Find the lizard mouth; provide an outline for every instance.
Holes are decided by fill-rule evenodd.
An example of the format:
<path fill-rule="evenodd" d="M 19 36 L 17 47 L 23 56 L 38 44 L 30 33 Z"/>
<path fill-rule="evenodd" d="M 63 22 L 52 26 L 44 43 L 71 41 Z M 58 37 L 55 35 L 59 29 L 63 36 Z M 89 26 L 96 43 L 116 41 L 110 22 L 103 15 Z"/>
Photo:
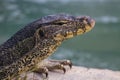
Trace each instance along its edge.
<path fill-rule="evenodd" d="M 70 31 L 66 32 L 67 36 L 66 34 L 66 38 L 72 38 L 74 36 L 79 35 L 85 33 L 89 31 L 93 28 L 95 24 L 95 20 L 90 18 L 91 17 L 86 17 L 88 18 L 87 21 L 82 22 L 85 24 L 84 27 L 85 28 L 80 28 L 76 30 L 72 31 Z"/>

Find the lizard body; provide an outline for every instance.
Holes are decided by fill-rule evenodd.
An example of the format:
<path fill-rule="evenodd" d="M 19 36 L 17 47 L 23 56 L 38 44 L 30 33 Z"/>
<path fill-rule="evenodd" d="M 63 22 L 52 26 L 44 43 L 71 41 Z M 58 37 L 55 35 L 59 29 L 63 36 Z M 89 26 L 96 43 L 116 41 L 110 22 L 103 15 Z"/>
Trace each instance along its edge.
<path fill-rule="evenodd" d="M 11 79 L 18 75 L 19 75 L 24 72 L 31 71 L 33 70 L 36 64 L 37 64 L 51 55 L 63 41 L 69 38 L 71 38 L 77 35 L 79 35 L 89 31 L 94 27 L 95 23 L 95 21 L 89 17 L 85 16 L 81 17 L 76 17 L 66 14 L 58 14 L 56 15 L 52 15 L 46 16 L 35 21 L 29 24 L 22 29 L 20 30 L 16 33 L 13 36 L 0 46 L 0 79 L 3 80 Z"/>

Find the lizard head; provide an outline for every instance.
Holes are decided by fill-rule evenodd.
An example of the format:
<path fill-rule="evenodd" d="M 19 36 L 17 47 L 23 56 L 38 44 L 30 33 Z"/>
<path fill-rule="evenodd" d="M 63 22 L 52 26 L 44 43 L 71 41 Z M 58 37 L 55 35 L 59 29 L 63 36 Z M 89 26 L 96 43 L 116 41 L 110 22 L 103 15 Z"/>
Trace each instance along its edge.
<path fill-rule="evenodd" d="M 74 36 L 79 35 L 85 33 L 89 31 L 94 27 L 95 23 L 95 21 L 91 18 L 87 16 L 77 17 L 72 16 L 63 14 L 61 15 L 51 15 L 44 18 L 43 20 L 48 19 L 46 20 L 50 19 L 53 21 L 49 21 L 42 25 L 43 27 L 42 26 L 40 30 L 42 34 L 45 34 L 43 35 L 50 38 L 54 38 L 56 40 L 62 40 L 74 37 Z"/>

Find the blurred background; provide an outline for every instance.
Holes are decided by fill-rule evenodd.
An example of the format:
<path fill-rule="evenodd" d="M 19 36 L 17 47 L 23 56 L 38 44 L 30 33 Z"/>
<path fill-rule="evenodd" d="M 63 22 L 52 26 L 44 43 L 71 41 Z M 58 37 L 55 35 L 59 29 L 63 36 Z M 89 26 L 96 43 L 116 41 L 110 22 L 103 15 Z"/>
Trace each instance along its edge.
<path fill-rule="evenodd" d="M 120 70 L 120 0 L 0 0 L 0 44 L 1 44 L 9 38 L 16 32 L 22 28 L 27 24 L 43 16 L 50 15 L 48 14 L 66 13 L 77 16 L 87 15 L 90 16 L 96 20 L 96 24 L 94 29 L 88 33 L 85 34 L 63 42 L 63 43 L 58 49 L 52 57 L 52 58 L 59 59 L 71 59 L 74 65 L 82 66 L 90 68 L 98 68 L 116 70 Z"/>

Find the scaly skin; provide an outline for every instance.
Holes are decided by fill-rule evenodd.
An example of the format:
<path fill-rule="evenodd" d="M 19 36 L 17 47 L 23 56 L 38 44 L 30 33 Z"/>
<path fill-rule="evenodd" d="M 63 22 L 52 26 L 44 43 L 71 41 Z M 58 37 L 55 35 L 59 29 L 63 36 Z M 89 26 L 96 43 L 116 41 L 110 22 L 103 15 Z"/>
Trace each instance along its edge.
<path fill-rule="evenodd" d="M 50 15 L 37 20 L 29 24 L 15 34 L 13 36 L 0 46 L 0 79 L 2 80 L 6 80 L 14 78 L 14 77 L 19 75 L 24 72 L 31 71 L 37 64 L 45 59 L 50 56 L 63 41 L 69 38 L 71 38 L 77 35 L 79 35 L 85 33 L 89 31 L 94 27 L 95 23 L 95 21 L 89 17 L 85 16 L 81 17 L 76 17 L 66 14 L 59 14 L 57 15 Z"/>

